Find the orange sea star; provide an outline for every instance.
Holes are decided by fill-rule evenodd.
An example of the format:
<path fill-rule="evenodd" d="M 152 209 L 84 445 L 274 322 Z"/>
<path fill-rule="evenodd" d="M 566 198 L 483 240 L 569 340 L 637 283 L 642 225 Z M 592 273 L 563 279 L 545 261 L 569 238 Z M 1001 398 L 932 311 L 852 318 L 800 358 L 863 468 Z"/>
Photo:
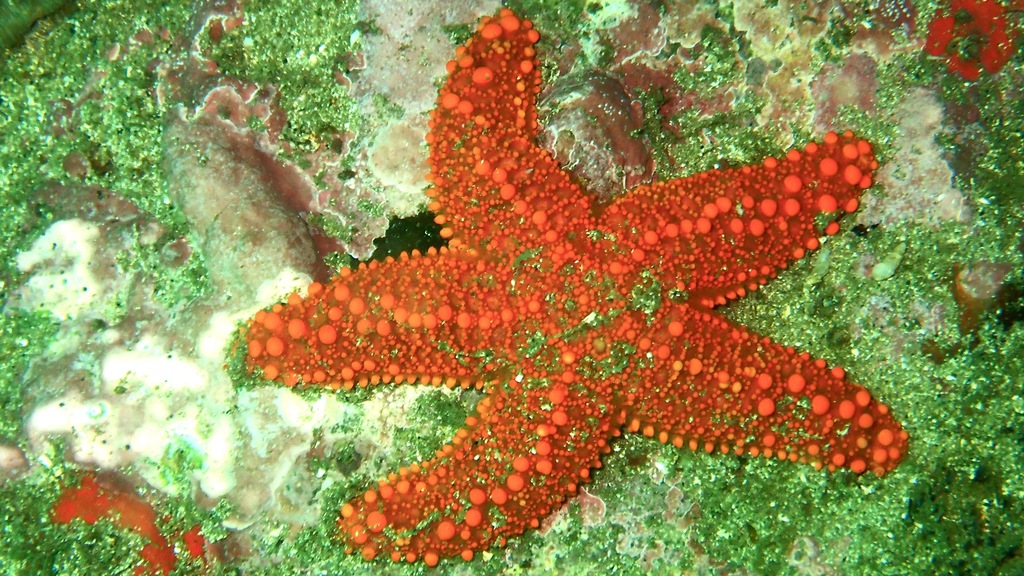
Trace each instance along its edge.
<path fill-rule="evenodd" d="M 818 244 L 817 216 L 854 211 L 877 166 L 869 144 L 847 133 L 738 170 L 718 170 L 642 187 L 603 205 L 588 196 L 537 142 L 536 98 L 540 81 L 534 45 L 540 37 L 529 22 L 504 9 L 496 17 L 483 19 L 472 39 L 456 51 L 430 123 L 431 206 L 451 247 L 363 265 L 257 314 L 247 329 L 248 363 L 273 381 L 338 389 L 381 383 L 421 383 L 484 387 L 486 394 L 462 430 L 429 461 L 403 467 L 341 508 L 340 538 L 363 557 L 435 563 L 442 557 L 472 558 L 476 552 L 535 527 L 586 482 L 620 432 L 638 432 L 681 447 L 714 452 L 756 455 L 881 475 L 893 468 L 906 452 L 907 433 L 863 387 L 845 381 L 843 371 L 733 325 L 713 309 L 756 288 Z M 837 233 L 834 221 L 823 232 Z"/>

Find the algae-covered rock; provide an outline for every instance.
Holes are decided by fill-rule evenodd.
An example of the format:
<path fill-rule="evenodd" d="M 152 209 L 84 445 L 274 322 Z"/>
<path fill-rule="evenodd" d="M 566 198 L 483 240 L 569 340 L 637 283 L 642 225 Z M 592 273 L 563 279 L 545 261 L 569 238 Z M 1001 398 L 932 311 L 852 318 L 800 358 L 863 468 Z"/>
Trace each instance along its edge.
<path fill-rule="evenodd" d="M 0 44 L 6 49 L 17 45 L 29 31 L 36 21 L 55 12 L 64 5 L 68 4 L 68 0 L 34 0 L 30 1 L 4 0 L 0 3 Z"/>

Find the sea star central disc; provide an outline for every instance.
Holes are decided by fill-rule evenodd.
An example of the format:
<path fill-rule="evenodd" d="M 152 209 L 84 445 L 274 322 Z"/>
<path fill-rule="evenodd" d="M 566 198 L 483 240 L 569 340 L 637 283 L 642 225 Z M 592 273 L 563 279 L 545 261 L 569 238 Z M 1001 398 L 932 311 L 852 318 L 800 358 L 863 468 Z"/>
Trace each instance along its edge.
<path fill-rule="evenodd" d="M 451 247 L 344 270 L 328 285 L 317 283 L 254 317 L 247 332 L 249 366 L 286 385 L 314 385 L 334 389 L 382 383 L 420 383 L 484 387 L 486 395 L 462 429 L 431 460 L 402 468 L 341 508 L 340 537 L 368 560 L 381 555 L 433 565 L 442 557 L 472 558 L 476 552 L 535 527 L 590 478 L 614 436 L 635 431 L 676 446 L 712 452 L 754 455 L 881 475 L 895 467 L 906 451 L 907 433 L 864 388 L 845 380 L 843 371 L 774 343 L 724 319 L 713 309 L 756 288 L 818 244 L 817 217 L 854 211 L 877 166 L 868 143 L 851 135 L 828 134 L 822 141 L 754 166 L 709 172 L 638 188 L 604 205 L 581 190 L 537 142 L 535 100 L 541 83 L 534 46 L 539 36 L 530 23 L 503 9 L 496 17 L 483 19 L 472 39 L 456 51 L 430 123 L 431 207 Z M 822 232 L 833 235 L 839 228 L 833 221 Z"/>

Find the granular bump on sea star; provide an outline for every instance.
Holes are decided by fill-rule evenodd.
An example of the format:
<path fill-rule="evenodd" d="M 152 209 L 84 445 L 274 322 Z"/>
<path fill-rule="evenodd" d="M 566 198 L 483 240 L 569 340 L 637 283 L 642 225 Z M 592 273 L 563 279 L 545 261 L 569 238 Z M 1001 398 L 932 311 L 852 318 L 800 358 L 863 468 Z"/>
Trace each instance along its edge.
<path fill-rule="evenodd" d="M 888 409 L 861 386 L 846 381 L 843 371 L 730 323 L 713 309 L 756 289 L 839 229 L 834 219 L 819 231 L 815 220 L 854 211 L 878 166 L 869 144 L 851 134 L 828 133 L 822 141 L 752 166 L 715 171 L 640 187 L 606 204 L 591 198 L 537 143 L 536 98 L 540 83 L 533 25 L 504 9 L 496 17 L 483 19 L 473 37 L 455 53 L 430 122 L 431 205 L 450 247 L 361 265 L 257 314 L 246 329 L 249 367 L 282 384 L 336 389 L 379 384 L 413 383 L 482 388 L 487 392 L 461 430 L 428 461 L 404 466 L 342 507 L 338 533 L 351 552 L 431 565 L 448 556 L 470 560 L 480 551 L 535 527 L 589 480 L 615 436 L 630 431 L 693 450 L 751 455 L 881 475 L 893 469 L 906 453 L 907 435 Z"/>

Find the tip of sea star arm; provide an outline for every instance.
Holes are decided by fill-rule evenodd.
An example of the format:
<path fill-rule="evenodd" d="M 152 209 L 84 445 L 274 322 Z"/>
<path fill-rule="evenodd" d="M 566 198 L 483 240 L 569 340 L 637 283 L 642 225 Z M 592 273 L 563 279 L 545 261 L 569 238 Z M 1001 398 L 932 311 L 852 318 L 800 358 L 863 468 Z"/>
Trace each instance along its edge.
<path fill-rule="evenodd" d="M 446 558 L 472 559 L 479 552 L 540 525 L 541 520 L 577 491 L 608 450 L 608 439 L 617 432 L 612 417 L 592 400 L 568 396 L 559 384 L 515 391 L 511 384 L 504 384 L 481 402 L 462 430 L 429 461 L 402 468 L 343 506 L 339 520 L 339 536 L 350 551 L 369 559 L 384 557 L 397 562 L 423 562 L 431 566 Z"/>
<path fill-rule="evenodd" d="M 909 436 L 900 423 L 894 419 L 888 406 L 874 398 L 862 387 L 854 385 L 851 393 L 835 404 L 835 415 L 841 420 L 848 415 L 849 427 L 846 432 L 831 441 L 828 452 L 823 454 L 823 463 L 830 470 L 846 468 L 858 474 L 869 471 L 880 477 L 894 469 L 906 455 Z"/>
<path fill-rule="evenodd" d="M 535 103 L 540 81 L 534 44 L 539 37 L 531 23 L 504 9 L 497 16 L 483 19 L 475 36 L 456 52 L 456 58 L 448 64 L 449 77 L 440 90 L 437 107 L 433 110 L 427 140 L 430 147 L 430 209 L 438 214 L 436 222 L 442 226 L 441 234 L 454 246 L 462 244 L 494 253 L 518 253 L 536 246 L 549 245 L 565 236 L 569 230 L 587 229 L 590 225 L 590 200 L 535 140 L 537 125 Z"/>
<path fill-rule="evenodd" d="M 431 159 L 438 163 L 456 142 L 467 138 L 499 141 L 503 138 L 520 137 L 531 139 L 535 136 L 537 127 L 535 104 L 536 95 L 539 90 L 540 78 L 534 46 L 540 37 L 531 22 L 520 18 L 508 9 L 503 9 L 496 16 L 482 18 L 475 35 L 455 52 L 455 58 L 447 63 L 448 78 L 439 93 L 437 105 L 431 117 L 431 136 L 427 137 L 434 153 Z"/>

